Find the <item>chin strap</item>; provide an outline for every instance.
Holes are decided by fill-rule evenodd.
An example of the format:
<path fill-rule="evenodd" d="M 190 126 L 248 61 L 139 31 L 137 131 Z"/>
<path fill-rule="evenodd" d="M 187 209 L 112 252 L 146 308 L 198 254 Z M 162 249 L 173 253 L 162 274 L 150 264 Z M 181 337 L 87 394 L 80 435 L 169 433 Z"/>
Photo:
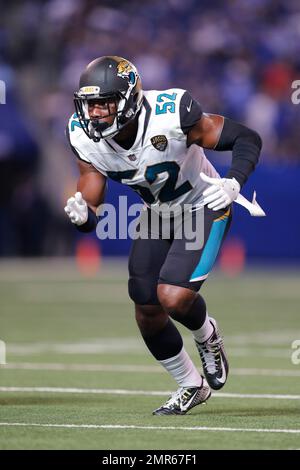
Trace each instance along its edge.
<path fill-rule="evenodd" d="M 98 142 L 100 141 L 100 137 L 98 132 L 97 131 L 96 127 L 91 124 L 90 123 L 89 130 L 91 138 L 94 142 Z M 96 131 L 97 133 L 99 135 L 96 135 Z"/>

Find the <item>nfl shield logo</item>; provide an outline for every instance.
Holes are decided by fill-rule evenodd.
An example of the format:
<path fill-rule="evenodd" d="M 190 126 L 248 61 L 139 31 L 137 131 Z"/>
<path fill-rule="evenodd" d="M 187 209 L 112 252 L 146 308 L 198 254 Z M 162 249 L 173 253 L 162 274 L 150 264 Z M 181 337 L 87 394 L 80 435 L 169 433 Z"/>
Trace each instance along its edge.
<path fill-rule="evenodd" d="M 167 139 L 165 135 L 157 135 L 153 137 L 152 136 L 151 141 L 152 145 L 158 150 L 160 151 L 164 151 L 166 148 L 168 143 Z"/>
<path fill-rule="evenodd" d="M 131 161 L 135 161 L 136 160 L 136 156 L 133 154 L 129 154 L 131 155 L 128 155 L 129 160 Z"/>

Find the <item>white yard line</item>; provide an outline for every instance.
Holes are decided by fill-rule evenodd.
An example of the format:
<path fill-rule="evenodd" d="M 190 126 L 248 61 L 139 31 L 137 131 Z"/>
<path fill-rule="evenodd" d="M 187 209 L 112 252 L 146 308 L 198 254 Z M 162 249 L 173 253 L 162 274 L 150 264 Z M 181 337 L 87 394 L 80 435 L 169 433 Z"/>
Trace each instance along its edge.
<path fill-rule="evenodd" d="M 253 428 L 241 428 L 219 427 L 209 427 L 203 426 L 199 427 L 175 426 L 156 426 L 124 425 L 114 425 L 106 424 L 108 425 L 86 424 L 64 424 L 26 423 L 0 422 L 0 426 L 8 426 L 35 427 L 58 428 L 66 428 L 70 429 L 74 428 L 85 429 L 129 429 L 133 430 L 137 429 L 142 430 L 150 430 L 193 431 L 203 431 L 226 432 L 243 432 L 266 433 L 283 433 L 300 434 L 300 429 L 275 429 Z"/>
<path fill-rule="evenodd" d="M 117 337 L 107 338 L 91 339 L 88 341 L 81 341 L 70 343 L 7 343 L 7 354 L 24 356 L 28 355 L 43 354 L 104 354 L 113 354 L 137 352 L 144 353 L 146 349 L 141 338 L 137 337 L 129 337 L 123 338 Z M 248 345 L 244 347 L 238 347 L 228 345 L 226 349 L 228 354 L 233 357 L 260 357 L 289 358 L 291 354 L 291 341 L 287 341 L 286 348 L 258 348 Z M 194 343 L 191 337 L 184 337 L 184 342 L 186 346 L 194 347 Z"/>
<path fill-rule="evenodd" d="M 92 372 L 121 372 L 128 373 L 126 372 L 135 373 L 165 373 L 165 371 L 162 367 L 154 365 L 117 364 L 76 364 L 54 363 L 25 363 L 9 363 L 5 365 L 1 365 L 0 369 L 16 370 L 57 371 L 69 371 Z M 237 376 L 259 376 L 282 377 L 300 377 L 300 371 L 296 367 L 295 370 L 275 369 L 243 368 L 230 368 L 230 375 Z"/>
<path fill-rule="evenodd" d="M 7 355 L 12 354 L 24 356 L 25 355 L 30 355 L 46 353 L 59 354 L 105 354 L 116 353 L 145 351 L 145 347 L 141 338 L 131 337 L 125 338 L 108 338 L 92 339 L 88 341 L 80 341 L 72 343 L 33 343 L 7 344 Z"/>
<path fill-rule="evenodd" d="M 102 394 L 121 395 L 125 395 L 164 396 L 168 396 L 173 392 L 169 391 L 152 391 L 117 389 L 99 389 L 77 388 L 71 388 L 67 387 L 63 388 L 59 387 L 10 387 L 0 386 L 0 392 L 12 392 L 51 393 L 83 394 Z M 234 398 L 267 399 L 299 400 L 300 400 L 300 395 L 270 394 L 250 394 L 228 393 L 216 392 L 211 395 L 215 398 Z"/>
<path fill-rule="evenodd" d="M 300 377 L 300 370 L 295 368 L 295 370 L 273 369 L 268 369 L 248 368 L 231 368 L 230 371 L 230 375 L 241 376 L 258 376 L 281 377 Z"/>
<path fill-rule="evenodd" d="M 230 344 L 232 346 L 244 346 L 245 344 L 250 345 L 248 344 L 259 346 L 283 346 L 290 345 L 291 341 L 298 338 L 299 334 L 293 330 L 280 331 L 278 330 L 272 330 L 267 332 L 261 331 L 257 331 L 245 333 L 239 333 L 231 335 L 226 335 L 224 339 L 226 344 Z"/>
<path fill-rule="evenodd" d="M 92 372 L 121 372 L 128 373 L 126 372 L 141 373 L 165 373 L 165 371 L 162 367 L 154 365 L 153 366 L 128 364 L 129 365 L 125 365 L 95 364 L 76 364 L 54 363 L 9 363 L 5 365 L 0 365 L 0 369 L 24 370 L 51 371 L 69 371 Z"/>

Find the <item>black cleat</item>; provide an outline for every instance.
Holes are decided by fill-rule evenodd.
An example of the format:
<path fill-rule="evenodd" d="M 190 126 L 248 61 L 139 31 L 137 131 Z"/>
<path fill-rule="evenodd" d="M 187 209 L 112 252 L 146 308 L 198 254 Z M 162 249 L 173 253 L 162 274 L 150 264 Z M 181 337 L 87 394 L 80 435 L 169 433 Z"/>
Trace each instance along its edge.
<path fill-rule="evenodd" d="M 221 389 L 224 385 L 227 379 L 229 368 L 228 361 L 225 352 L 222 338 L 220 335 L 216 321 L 210 317 L 210 321 L 214 328 L 214 331 L 210 337 L 203 343 L 196 342 L 196 346 L 200 355 L 203 367 L 203 372 L 210 387 L 215 390 Z"/>
<path fill-rule="evenodd" d="M 180 388 L 174 393 L 171 396 L 164 405 L 157 409 L 153 411 L 152 415 L 184 415 L 191 409 L 196 406 L 200 404 L 204 404 L 208 400 L 211 395 L 210 389 L 204 377 L 203 382 L 201 387 L 184 387 Z"/>

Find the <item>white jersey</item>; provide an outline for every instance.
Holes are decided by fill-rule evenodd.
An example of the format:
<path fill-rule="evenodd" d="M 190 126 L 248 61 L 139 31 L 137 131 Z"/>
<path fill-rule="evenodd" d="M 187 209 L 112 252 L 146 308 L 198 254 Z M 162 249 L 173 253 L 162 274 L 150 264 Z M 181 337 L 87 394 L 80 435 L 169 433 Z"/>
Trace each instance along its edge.
<path fill-rule="evenodd" d="M 202 148 L 194 143 L 187 149 L 187 137 L 182 128 L 182 109 L 184 105 L 184 113 L 188 116 L 193 106 L 199 105 L 192 100 L 185 90 L 175 88 L 162 91 L 153 90 L 144 92 L 144 101 L 138 120 L 138 129 L 136 139 L 133 145 L 129 150 L 125 150 L 112 139 L 101 139 L 98 143 L 91 140 L 83 131 L 75 114 L 69 119 L 68 130 L 71 145 L 80 159 L 91 164 L 103 175 L 130 186 L 137 191 L 148 206 L 155 210 L 162 208 L 162 203 L 172 211 L 185 204 L 194 205 L 198 203 L 204 190 L 208 186 L 199 176 L 201 171 L 212 177 L 219 177 L 217 171 L 207 159 Z M 181 103 L 183 95 L 190 98 L 188 104 Z"/>

